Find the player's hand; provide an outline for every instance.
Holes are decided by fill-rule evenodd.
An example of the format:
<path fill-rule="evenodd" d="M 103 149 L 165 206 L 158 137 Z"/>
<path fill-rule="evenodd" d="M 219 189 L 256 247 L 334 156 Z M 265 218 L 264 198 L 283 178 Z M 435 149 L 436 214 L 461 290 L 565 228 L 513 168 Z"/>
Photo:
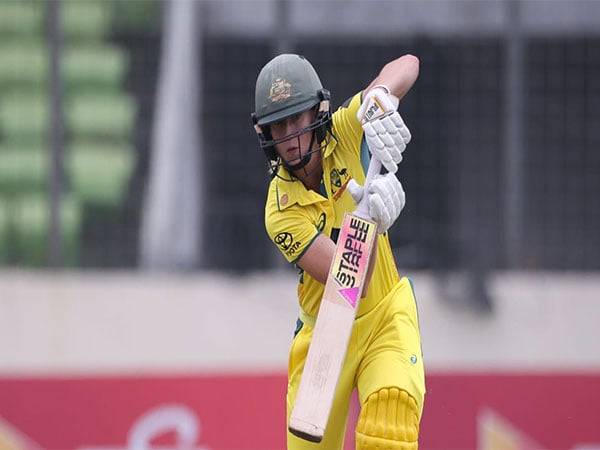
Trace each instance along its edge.
<path fill-rule="evenodd" d="M 397 111 L 399 100 L 383 86 L 376 86 L 368 91 L 357 113 L 357 118 L 361 123 L 369 149 L 374 156 L 381 161 L 384 167 L 390 172 L 395 173 L 398 165 L 402 159 L 402 153 L 411 139 L 411 134 Z"/>
<path fill-rule="evenodd" d="M 367 190 L 369 213 L 372 220 L 378 224 L 378 233 L 385 233 L 397 219 L 405 205 L 406 198 L 405 193 L 401 184 L 394 173 L 388 173 L 384 175 L 377 175 L 370 184 Z M 364 188 L 357 183 L 353 178 L 348 184 L 348 191 L 358 205 L 364 194 Z"/>

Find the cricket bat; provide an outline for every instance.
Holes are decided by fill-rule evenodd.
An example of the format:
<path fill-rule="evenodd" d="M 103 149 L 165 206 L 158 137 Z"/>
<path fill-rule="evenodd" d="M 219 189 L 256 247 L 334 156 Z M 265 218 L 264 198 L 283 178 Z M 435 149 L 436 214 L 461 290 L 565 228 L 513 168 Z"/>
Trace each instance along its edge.
<path fill-rule="evenodd" d="M 290 432 L 303 439 L 313 442 L 320 442 L 323 437 L 330 413 L 336 388 L 345 357 L 356 314 L 363 291 L 377 229 L 377 224 L 370 219 L 368 212 L 367 189 L 373 177 L 381 172 L 381 162 L 372 156 L 364 186 L 364 195 L 356 211 L 345 215 L 338 239 L 335 253 L 331 264 L 299 388 L 288 426 Z M 370 120 L 384 114 L 380 105 L 375 100 L 365 115 Z"/>

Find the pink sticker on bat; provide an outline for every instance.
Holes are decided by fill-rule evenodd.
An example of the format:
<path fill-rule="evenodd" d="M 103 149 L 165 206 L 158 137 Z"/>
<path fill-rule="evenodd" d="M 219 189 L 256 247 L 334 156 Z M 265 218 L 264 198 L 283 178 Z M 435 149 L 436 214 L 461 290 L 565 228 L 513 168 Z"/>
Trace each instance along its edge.
<path fill-rule="evenodd" d="M 347 213 L 344 219 L 338 240 L 335 256 L 332 262 L 324 296 L 330 300 L 335 300 L 356 309 L 360 301 L 360 296 L 367 273 L 369 256 L 374 240 L 376 229 L 375 223 Z M 336 283 L 328 283 L 333 278 Z"/>
<path fill-rule="evenodd" d="M 339 292 L 350 304 L 354 309 L 356 306 L 358 296 L 359 292 L 359 287 L 354 287 L 350 288 L 340 289 Z"/>

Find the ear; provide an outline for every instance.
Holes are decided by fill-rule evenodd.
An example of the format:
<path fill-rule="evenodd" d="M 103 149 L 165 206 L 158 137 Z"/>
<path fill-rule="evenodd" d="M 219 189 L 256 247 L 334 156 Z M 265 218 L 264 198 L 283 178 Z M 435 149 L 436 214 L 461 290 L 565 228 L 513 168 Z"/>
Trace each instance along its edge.
<path fill-rule="evenodd" d="M 255 113 L 253 113 L 255 112 L 251 113 L 251 119 L 255 130 L 259 135 L 262 134 L 262 130 L 260 126 L 258 124 L 258 119 Z"/>

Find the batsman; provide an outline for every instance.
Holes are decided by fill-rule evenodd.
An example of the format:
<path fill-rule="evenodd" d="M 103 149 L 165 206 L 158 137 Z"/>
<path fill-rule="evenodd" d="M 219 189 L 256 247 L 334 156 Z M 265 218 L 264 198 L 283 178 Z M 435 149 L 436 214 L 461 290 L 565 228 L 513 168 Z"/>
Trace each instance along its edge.
<path fill-rule="evenodd" d="M 287 415 L 289 419 L 295 401 L 312 337 L 315 323 L 345 213 L 355 211 L 361 201 L 367 204 L 370 218 L 378 226 L 376 239 L 345 357 L 335 391 L 330 415 L 321 442 L 310 442 L 287 431 L 288 450 L 314 449 L 335 450 L 343 448 L 351 392 L 357 387 L 361 409 L 355 432 L 357 450 L 417 450 L 425 392 L 424 369 L 415 296 L 410 280 L 398 273 L 387 233 L 405 206 L 405 193 L 396 173 L 411 135 L 397 111 L 399 103 L 417 80 L 420 62 L 413 55 L 405 55 L 386 64 L 372 82 L 332 113 L 329 91 L 325 89 L 312 65 L 302 55 L 282 54 L 269 61 L 261 70 L 256 81 L 254 127 L 268 162 L 271 177 L 265 208 L 265 225 L 269 236 L 287 260 L 299 269 L 298 295 L 299 316 L 289 355 L 287 399 Z M 370 158 L 377 158 L 386 169 L 363 188 Z M 386 113 L 373 118 L 368 110 L 374 103 Z"/>

